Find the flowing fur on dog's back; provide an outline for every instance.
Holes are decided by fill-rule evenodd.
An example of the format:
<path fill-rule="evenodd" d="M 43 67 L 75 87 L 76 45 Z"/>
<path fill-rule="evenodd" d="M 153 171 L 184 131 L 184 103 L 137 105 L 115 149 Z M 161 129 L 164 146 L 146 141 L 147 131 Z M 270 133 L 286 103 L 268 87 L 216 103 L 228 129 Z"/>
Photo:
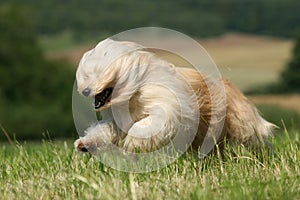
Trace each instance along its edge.
<path fill-rule="evenodd" d="M 226 80 L 220 80 L 224 84 L 226 95 L 226 117 L 222 135 L 222 137 L 227 137 L 228 139 L 236 141 L 247 144 L 256 144 L 262 141 L 272 134 L 272 131 L 276 126 L 268 122 L 260 116 L 255 106 L 232 84 Z M 203 138 L 203 134 L 206 131 L 211 118 L 211 95 L 206 83 L 205 77 L 202 77 L 200 73 L 192 69 L 182 68 L 178 68 L 178 70 L 188 81 L 196 92 L 198 99 L 198 103 L 200 108 L 201 118 L 199 132 L 203 132 L 199 133 L 198 134 L 199 141 L 193 143 L 199 144 Z"/>

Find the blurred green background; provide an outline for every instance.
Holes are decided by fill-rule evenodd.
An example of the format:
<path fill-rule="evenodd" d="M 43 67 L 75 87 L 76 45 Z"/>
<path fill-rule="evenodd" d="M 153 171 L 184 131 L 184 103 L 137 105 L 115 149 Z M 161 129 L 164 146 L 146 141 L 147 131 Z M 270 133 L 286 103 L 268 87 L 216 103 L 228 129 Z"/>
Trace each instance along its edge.
<path fill-rule="evenodd" d="M 300 26 L 300 0 L 206 0 L 198 1 L 194 0 L 162 1 L 154 0 L 150 1 L 128 0 L 88 0 L 84 1 L 76 0 L 2 0 L 0 6 L 0 140 L 7 141 L 4 131 L 18 140 L 29 139 L 39 139 L 48 135 L 52 138 L 77 136 L 72 120 L 71 105 L 72 89 L 78 60 L 84 51 L 106 37 L 128 29 L 146 26 L 158 26 L 174 29 L 189 35 L 203 43 L 226 76 L 250 94 L 269 94 L 275 95 L 275 102 L 268 103 L 266 95 L 261 101 L 256 95 L 252 98 L 254 102 L 260 104 L 259 108 L 264 113 L 266 118 L 280 125 L 283 118 L 288 127 L 299 128 L 299 99 L 297 95 L 300 91 L 300 34 L 296 34 Z M 284 103 L 291 97 L 285 93 L 291 93 L 296 96 L 296 100 L 292 102 L 295 106 L 278 106 L 277 97 L 278 92 Z M 257 60 L 250 57 L 258 51 Z M 239 56 L 242 51 L 247 57 Z M 276 58 L 282 59 L 272 64 Z M 254 82 L 262 83 L 258 87 Z M 235 57 L 244 58 L 237 61 Z M 231 51 L 232 55 L 226 55 Z M 248 64 L 247 68 L 242 68 Z"/>

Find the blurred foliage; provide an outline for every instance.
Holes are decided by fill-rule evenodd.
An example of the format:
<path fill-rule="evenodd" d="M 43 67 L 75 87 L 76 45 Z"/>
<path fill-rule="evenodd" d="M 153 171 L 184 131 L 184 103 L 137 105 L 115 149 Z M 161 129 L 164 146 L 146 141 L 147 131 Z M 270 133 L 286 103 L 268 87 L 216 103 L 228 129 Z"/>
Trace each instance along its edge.
<path fill-rule="evenodd" d="M 282 72 L 282 84 L 283 90 L 285 90 L 287 92 L 296 92 L 300 93 L 300 31 L 299 31 L 296 36 L 295 41 L 295 45 L 293 49 L 293 54 L 291 59 L 288 64 L 286 69 Z"/>
<path fill-rule="evenodd" d="M 177 30 L 195 37 L 217 35 L 229 31 L 245 32 L 257 34 L 263 34 L 275 36 L 291 37 L 299 24 L 300 18 L 300 1 L 296 0 L 226 0 L 166 0 L 162 1 L 156 0 L 147 1 L 133 0 L 129 0 L 125 1 L 121 0 L 58 0 L 2 0 L 2 3 L 11 2 L 18 4 L 23 4 L 32 9 L 31 18 L 37 26 L 38 32 L 42 34 L 58 34 L 68 30 L 73 32 L 75 37 L 79 39 L 90 34 L 100 36 L 114 34 L 132 28 L 147 26 L 160 26 Z"/>
<path fill-rule="evenodd" d="M 249 94 L 256 94 L 275 93 L 273 94 L 280 93 L 300 93 L 300 28 L 296 33 L 294 44 L 294 46 L 291 59 L 289 60 L 286 67 L 285 68 L 281 73 L 280 79 L 278 82 L 256 88 L 249 89 L 246 93 Z"/>
<path fill-rule="evenodd" d="M 49 131 L 51 136 L 70 136 L 73 128 L 71 109 L 71 101 L 74 70 L 67 64 L 61 61 L 50 61 L 45 58 L 41 49 L 37 43 L 36 38 L 36 34 L 30 19 L 30 10 L 6 4 L 0 7 L 0 101 L 0 124 L 10 133 L 15 133 L 17 139 L 38 138 L 42 138 L 42 132 Z M 3 134 L 0 134 L 0 138 L 3 138 Z"/>

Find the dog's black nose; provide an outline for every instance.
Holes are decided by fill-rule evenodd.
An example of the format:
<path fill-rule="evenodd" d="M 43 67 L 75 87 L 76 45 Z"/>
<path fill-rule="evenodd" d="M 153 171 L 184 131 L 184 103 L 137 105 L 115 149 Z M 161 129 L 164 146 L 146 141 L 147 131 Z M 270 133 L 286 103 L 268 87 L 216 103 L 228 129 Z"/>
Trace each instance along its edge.
<path fill-rule="evenodd" d="M 86 147 L 82 147 L 80 150 L 83 152 L 88 152 L 88 149 Z"/>
<path fill-rule="evenodd" d="M 91 94 L 91 89 L 89 88 L 85 88 L 82 92 L 83 95 L 85 96 L 89 96 L 90 92 Z"/>

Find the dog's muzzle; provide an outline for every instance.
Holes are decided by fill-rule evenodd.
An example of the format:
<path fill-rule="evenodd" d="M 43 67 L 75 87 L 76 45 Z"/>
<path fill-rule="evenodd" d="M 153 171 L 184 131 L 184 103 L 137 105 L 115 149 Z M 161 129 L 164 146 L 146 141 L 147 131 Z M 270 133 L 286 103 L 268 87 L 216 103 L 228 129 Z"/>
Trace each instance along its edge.
<path fill-rule="evenodd" d="M 95 96 L 94 108 L 97 109 L 98 109 L 104 105 L 105 105 L 106 102 L 110 100 L 110 99 L 113 89 L 112 87 L 108 88 L 107 88 L 100 93 Z"/>

